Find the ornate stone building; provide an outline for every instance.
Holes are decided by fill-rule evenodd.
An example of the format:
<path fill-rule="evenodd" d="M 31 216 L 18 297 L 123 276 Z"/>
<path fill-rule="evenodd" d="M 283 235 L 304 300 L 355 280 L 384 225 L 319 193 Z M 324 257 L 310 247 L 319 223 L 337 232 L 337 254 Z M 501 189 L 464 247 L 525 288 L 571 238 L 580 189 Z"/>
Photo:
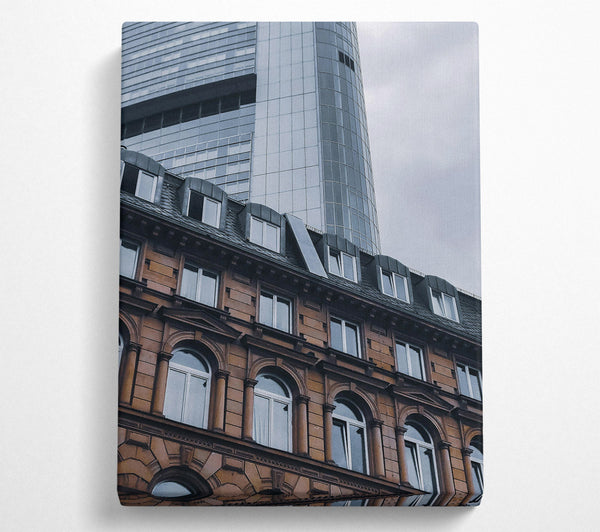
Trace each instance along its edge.
<path fill-rule="evenodd" d="M 294 504 L 333 505 L 477 505 L 482 492 L 481 301 L 439 278 L 416 273 L 391 257 L 367 254 L 339 236 L 309 231 L 301 220 L 258 204 L 233 201 L 218 186 L 198 178 L 179 178 L 145 155 L 122 149 L 120 311 L 119 334 L 120 377 L 119 390 L 118 492 L 123 505 L 185 504 L 190 505 Z"/>

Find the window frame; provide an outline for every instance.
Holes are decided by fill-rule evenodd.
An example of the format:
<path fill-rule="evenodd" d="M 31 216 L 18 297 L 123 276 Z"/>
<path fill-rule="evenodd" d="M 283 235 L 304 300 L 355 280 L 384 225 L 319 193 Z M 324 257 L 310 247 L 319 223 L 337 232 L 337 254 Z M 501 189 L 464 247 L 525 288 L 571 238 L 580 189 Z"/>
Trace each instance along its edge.
<path fill-rule="evenodd" d="M 222 206 L 222 202 L 213 198 L 211 198 L 199 192 L 190 189 L 188 198 L 187 207 L 185 215 L 193 219 L 205 224 L 218 228 L 220 227 L 221 211 Z M 192 216 L 190 216 L 189 212 L 192 198 L 192 194 L 196 194 L 202 198 L 202 219 L 200 220 Z M 217 210 L 216 219 L 214 224 L 206 220 L 206 211 L 207 213 L 206 204 L 207 202 L 211 202 L 217 204 Z"/>
<path fill-rule="evenodd" d="M 281 227 L 277 225 L 257 217 L 253 215 L 250 215 L 249 241 L 277 253 L 280 253 L 281 245 Z M 265 231 L 267 226 L 270 226 L 276 229 L 276 250 L 270 247 L 265 245 Z M 253 228 L 253 224 L 260 223 L 262 227 L 261 232 L 261 242 L 257 242 L 254 240 L 252 240 Z"/>
<path fill-rule="evenodd" d="M 369 475 L 370 473 L 370 458 L 368 450 L 367 427 L 366 419 L 362 409 L 352 401 L 343 398 L 340 400 L 334 400 L 334 403 L 343 403 L 345 401 L 353 406 L 360 414 L 362 418 L 362 422 L 336 413 L 335 408 L 332 413 L 332 425 L 335 425 L 335 421 L 337 420 L 345 424 L 345 427 L 343 431 L 344 439 L 343 444 L 348 466 L 346 469 Z M 347 425 L 351 425 L 363 429 L 363 435 L 362 439 L 365 467 L 365 471 L 359 471 L 352 469 L 352 450 L 349 430 Z M 337 464 L 340 467 L 344 467 Z"/>
<path fill-rule="evenodd" d="M 419 452 L 419 447 L 430 450 L 432 454 L 433 474 L 433 478 L 435 485 L 435 494 L 425 506 L 432 506 L 434 502 L 438 499 L 442 491 L 438 471 L 437 456 L 435 448 L 434 439 L 430 431 L 420 423 L 412 420 L 405 422 L 405 427 L 412 426 L 418 432 L 423 431 L 428 435 L 431 442 L 427 442 L 420 440 L 413 439 L 412 437 L 405 435 L 404 439 L 405 445 L 405 450 L 410 448 L 410 446 L 414 446 L 415 450 L 412 454 L 416 459 L 416 466 L 419 484 L 416 488 L 424 491 L 424 483 L 421 456 Z M 423 495 L 411 496 L 411 498 L 416 497 L 409 504 L 409 506 L 419 506 L 422 499 L 430 495 L 424 493 Z"/>
<path fill-rule="evenodd" d="M 330 315 L 329 320 L 329 346 L 336 350 L 348 355 L 360 359 L 364 358 L 362 357 L 363 350 L 361 345 L 362 339 L 360 324 L 336 316 Z M 347 351 L 347 340 L 345 330 L 346 325 L 354 327 L 356 331 L 357 341 L 357 355 L 353 355 Z M 331 340 L 332 339 L 331 324 L 334 321 L 340 322 L 342 332 L 342 350 L 332 345 Z"/>
<path fill-rule="evenodd" d="M 472 495 L 474 496 L 468 501 L 467 505 L 478 505 L 480 502 L 483 495 L 484 488 L 483 465 L 483 458 L 474 457 L 472 452 L 470 456 L 473 486 L 475 489 L 475 477 L 477 478 L 477 482 L 481 489 L 481 493 Z M 472 440 L 469 446 L 469 449 L 478 451 L 483 457 L 483 451 L 480 442 L 481 441 L 477 436 L 472 439 L 479 439 L 476 443 Z"/>
<path fill-rule="evenodd" d="M 211 403 L 211 387 L 212 373 L 210 365 L 206 359 L 199 354 L 195 349 L 185 348 L 174 349 L 172 357 L 169 361 L 165 391 L 165 398 L 163 408 L 163 414 L 167 402 L 169 382 L 169 377 L 172 371 L 185 374 L 184 390 L 179 419 L 165 416 L 166 419 L 170 419 L 177 422 L 198 428 L 207 429 Z M 206 383 L 204 409 L 202 415 L 202 422 L 201 426 L 193 425 L 184 421 L 186 414 L 186 409 L 189 399 L 189 389 L 192 376 L 204 379 Z M 172 358 L 180 351 L 188 352 L 200 360 L 209 369 L 208 373 L 172 361 Z"/>
<path fill-rule="evenodd" d="M 156 194 L 158 183 L 158 176 L 150 173 L 130 163 L 124 162 L 121 168 L 120 177 L 120 186 L 122 186 L 123 177 L 124 177 L 125 170 L 129 165 L 137 170 L 135 190 L 133 194 L 140 199 L 154 203 L 156 198 Z M 152 191 L 150 199 L 144 197 L 139 195 L 140 179 L 140 174 L 143 174 L 147 176 L 152 178 L 153 182 L 152 187 Z"/>
<path fill-rule="evenodd" d="M 270 290 L 261 289 L 259 290 L 258 307 L 258 323 L 265 326 L 270 327 L 289 334 L 293 334 L 294 329 L 293 322 L 293 300 L 289 297 L 279 295 Z M 288 329 L 282 329 L 277 326 L 277 304 L 279 300 L 284 301 L 288 303 L 288 317 L 287 321 Z M 272 298 L 272 324 L 270 325 L 262 320 L 263 310 L 262 299 L 263 295 Z"/>
<path fill-rule="evenodd" d="M 253 424 L 253 439 L 261 445 L 287 452 L 293 452 L 293 395 L 290 388 L 283 379 L 271 373 L 262 373 L 256 378 L 263 377 L 267 377 L 272 379 L 288 392 L 289 397 L 282 396 L 278 394 L 257 388 L 256 384 L 254 388 L 254 397 L 258 396 L 268 400 L 269 409 L 268 416 L 268 444 L 260 443 L 256 437 Z M 275 447 L 271 444 L 274 432 L 273 402 L 283 403 L 288 407 L 287 412 L 287 421 L 288 449 L 282 449 Z M 253 419 L 255 419 L 256 413 L 256 401 L 254 401 L 253 410 Z"/>
<path fill-rule="evenodd" d="M 483 392 L 482 383 L 481 372 L 478 368 L 474 367 L 462 362 L 456 361 L 456 370 L 457 374 L 456 377 L 459 393 L 461 395 L 468 397 L 477 401 L 482 401 L 483 397 Z M 471 379 L 470 380 L 471 371 L 476 373 L 477 380 L 479 388 L 479 392 L 480 398 L 478 399 L 473 393 Z M 467 382 L 468 390 L 463 390 L 461 383 L 460 384 L 459 369 L 462 367 L 467 377 Z"/>
<path fill-rule="evenodd" d="M 120 254 L 123 247 L 124 242 L 132 246 L 135 246 L 135 257 L 133 263 L 133 270 L 132 275 L 127 275 L 121 271 L 122 266 L 121 255 L 119 255 L 119 275 L 126 278 L 136 280 L 139 266 L 141 251 L 141 244 L 134 240 L 126 237 L 120 236 Z"/>
<path fill-rule="evenodd" d="M 356 256 L 350 254 L 335 248 L 328 246 L 328 272 L 333 275 L 340 277 L 353 282 L 357 283 L 358 281 L 357 265 Z M 344 256 L 346 256 L 352 259 L 353 276 L 354 277 L 350 278 L 345 275 Z M 332 271 L 331 265 L 332 257 L 335 261 L 335 254 L 339 255 L 339 263 L 336 259 L 336 261 L 339 267 L 340 274 L 337 274 Z"/>
<path fill-rule="evenodd" d="M 410 295 L 408 287 L 408 281 L 407 277 L 401 274 L 387 270 L 384 270 L 381 266 L 379 267 L 380 279 L 383 294 L 398 299 L 407 303 L 410 303 Z M 383 277 L 386 273 L 390 275 L 393 294 L 394 295 L 386 294 L 384 290 Z M 397 287 L 397 277 L 402 278 L 405 292 L 406 296 L 406 299 L 399 297 Z"/>
<path fill-rule="evenodd" d="M 433 311 L 436 315 L 441 316 L 458 323 L 460 322 L 459 316 L 458 309 L 455 296 L 440 290 L 436 290 L 430 287 L 429 286 L 430 295 L 432 300 L 432 307 Z M 434 293 L 440 294 L 442 304 L 440 306 L 442 313 L 436 312 L 435 307 L 433 304 L 434 299 L 438 300 Z M 449 299 L 452 304 L 452 309 L 456 318 L 451 317 L 448 312 L 448 309 L 446 304 Z"/>
<path fill-rule="evenodd" d="M 180 277 L 178 294 L 181 297 L 194 302 L 214 308 L 218 308 L 220 296 L 220 288 L 221 284 L 220 273 L 216 271 L 202 267 L 196 261 L 184 259 L 183 264 L 180 271 L 182 272 Z M 199 296 L 202 285 L 201 278 L 204 272 L 214 275 L 216 278 L 214 293 L 214 304 L 208 304 L 200 301 Z M 184 277 L 183 272 L 187 266 L 198 269 L 198 280 L 201 281 L 196 283 L 195 298 L 191 299 L 183 295 L 183 279 Z"/>
<path fill-rule="evenodd" d="M 428 378 L 426 370 L 425 357 L 425 350 L 421 347 L 415 344 L 402 339 L 394 338 L 394 355 L 396 366 L 396 371 L 403 375 L 426 382 Z M 412 348 L 419 352 L 420 365 L 422 377 L 418 377 L 411 373 L 412 367 L 412 363 L 409 351 Z M 409 373 L 400 372 L 398 361 L 398 351 L 397 347 L 399 343 L 404 345 L 407 359 L 407 366 Z"/>

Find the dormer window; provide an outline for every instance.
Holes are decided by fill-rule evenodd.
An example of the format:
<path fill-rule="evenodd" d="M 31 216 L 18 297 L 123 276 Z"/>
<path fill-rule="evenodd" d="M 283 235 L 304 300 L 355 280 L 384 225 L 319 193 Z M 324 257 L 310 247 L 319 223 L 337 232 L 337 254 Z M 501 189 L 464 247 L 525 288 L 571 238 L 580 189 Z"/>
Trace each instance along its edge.
<path fill-rule="evenodd" d="M 192 218 L 214 227 L 219 227 L 219 223 L 221 210 L 221 202 L 215 200 L 191 190 L 190 191 L 190 195 L 187 215 Z"/>
<path fill-rule="evenodd" d="M 456 305 L 456 301 L 454 297 L 443 292 L 436 290 L 430 288 L 434 314 L 436 314 L 458 322 L 458 314 Z"/>
<path fill-rule="evenodd" d="M 402 275 L 380 269 L 381 275 L 381 284 L 383 293 L 390 296 L 395 297 L 405 302 L 409 302 L 408 282 L 406 277 Z"/>
<path fill-rule="evenodd" d="M 356 263 L 356 259 L 355 257 L 344 252 L 333 249 L 330 246 L 329 251 L 329 272 L 333 274 L 350 280 L 357 283 Z"/>
<path fill-rule="evenodd" d="M 129 192 L 142 199 L 153 202 L 155 197 L 158 178 L 156 176 L 146 172 L 132 165 L 126 163 L 124 165 L 121 182 L 121 191 Z"/>
<path fill-rule="evenodd" d="M 264 220 L 251 216 L 250 219 L 250 241 L 273 251 L 278 252 L 280 251 L 280 227 L 279 227 Z"/>

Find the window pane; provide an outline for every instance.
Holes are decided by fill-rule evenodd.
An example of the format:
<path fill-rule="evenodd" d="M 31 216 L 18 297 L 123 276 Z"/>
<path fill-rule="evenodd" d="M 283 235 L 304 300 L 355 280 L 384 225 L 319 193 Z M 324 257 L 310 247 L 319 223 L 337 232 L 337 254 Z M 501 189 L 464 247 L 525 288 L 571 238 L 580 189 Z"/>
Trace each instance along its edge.
<path fill-rule="evenodd" d="M 355 280 L 354 265 L 354 258 L 351 256 L 346 254 L 342 254 L 343 260 L 344 277 L 350 280 Z"/>
<path fill-rule="evenodd" d="M 476 399 L 481 400 L 481 392 L 479 374 L 477 370 L 473 370 L 469 370 L 470 376 L 472 396 Z"/>
<path fill-rule="evenodd" d="M 445 307 L 445 316 L 458 322 L 458 318 L 456 312 L 455 301 L 454 297 L 450 296 L 446 294 L 443 294 L 444 303 Z"/>
<path fill-rule="evenodd" d="M 358 334 L 355 326 L 347 324 L 345 325 L 346 341 L 346 353 L 357 357 L 359 356 L 358 343 Z"/>
<path fill-rule="evenodd" d="M 183 271 L 181 289 L 181 296 L 190 299 L 196 299 L 196 291 L 198 279 L 198 269 L 194 267 L 186 265 Z"/>
<path fill-rule="evenodd" d="M 253 418 L 254 432 L 254 438 L 257 443 L 264 445 L 269 445 L 269 400 L 256 394 L 254 400 L 254 414 Z"/>
<path fill-rule="evenodd" d="M 260 299 L 259 315 L 260 319 L 259 321 L 264 324 L 269 326 L 273 326 L 273 298 L 271 295 L 261 294 Z"/>
<path fill-rule="evenodd" d="M 408 475 L 408 479 L 411 485 L 416 488 L 420 487 L 418 471 L 418 467 L 416 453 L 416 447 L 413 443 L 407 442 L 405 444 L 405 456 L 407 467 Z"/>
<path fill-rule="evenodd" d="M 260 375 L 257 379 L 257 383 L 254 388 L 258 390 L 263 390 L 282 397 L 289 397 L 288 391 L 274 378 L 269 375 Z"/>
<path fill-rule="evenodd" d="M 350 444 L 352 460 L 352 469 L 355 471 L 366 473 L 366 465 L 364 443 L 364 428 L 360 428 L 352 425 L 349 426 L 350 438 Z"/>
<path fill-rule="evenodd" d="M 409 347 L 411 366 L 411 375 L 416 378 L 423 379 L 422 367 L 421 362 L 421 351 L 411 346 Z"/>
<path fill-rule="evenodd" d="M 144 172 L 140 171 L 138 178 L 137 188 L 136 192 L 136 196 L 149 201 L 153 201 L 153 193 L 155 177 Z"/>
<path fill-rule="evenodd" d="M 408 295 L 406 291 L 406 287 L 405 283 L 406 279 L 402 276 L 394 274 L 395 279 L 396 297 L 405 301 L 408 301 Z"/>
<path fill-rule="evenodd" d="M 263 228 L 262 230 L 263 223 L 255 218 L 251 218 L 250 236 L 250 240 L 255 243 L 262 245 L 263 237 L 262 239 L 262 234 Z"/>
<path fill-rule="evenodd" d="M 291 449 L 289 445 L 289 413 L 290 408 L 289 404 L 285 404 L 277 401 L 273 401 L 273 425 L 271 429 L 271 447 L 287 451 Z"/>
<path fill-rule="evenodd" d="M 341 323 L 337 320 L 332 319 L 330 324 L 331 330 L 331 347 L 338 350 L 343 350 L 342 336 L 342 332 Z"/>
<path fill-rule="evenodd" d="M 277 328 L 286 332 L 290 332 L 290 307 L 289 303 L 285 300 L 277 299 Z"/>
<path fill-rule="evenodd" d="M 183 497 L 191 495 L 191 492 L 184 486 L 176 482 L 169 481 L 165 481 L 158 484 L 153 489 L 151 494 L 156 497 L 165 498 L 176 498 Z"/>
<path fill-rule="evenodd" d="M 340 258 L 339 253 L 330 250 L 329 255 L 329 269 L 332 274 L 340 276 L 341 275 Z"/>
<path fill-rule="evenodd" d="M 332 460 L 339 466 L 347 468 L 348 464 L 345 445 L 346 439 L 346 427 L 345 422 L 333 420 L 332 443 Z"/>
<path fill-rule="evenodd" d="M 398 367 L 398 371 L 405 374 L 408 374 L 407 352 L 406 348 L 406 344 L 402 343 L 397 343 L 396 346 L 397 361 Z"/>
<path fill-rule="evenodd" d="M 121 241 L 120 254 L 120 275 L 132 278 L 134 277 L 137 264 L 137 254 L 138 246 L 129 242 Z"/>
<path fill-rule="evenodd" d="M 204 203 L 204 211 L 202 221 L 215 227 L 219 227 L 219 220 L 218 218 L 219 214 L 219 209 L 220 203 L 212 200 L 208 198 L 205 198 Z"/>
<path fill-rule="evenodd" d="M 190 374 L 189 388 L 186 402 L 184 422 L 190 425 L 203 428 L 205 427 L 204 418 L 206 403 L 207 380 Z"/>
<path fill-rule="evenodd" d="M 205 363 L 196 356 L 191 352 L 183 350 L 177 350 L 173 355 L 171 359 L 170 364 L 177 364 L 192 369 L 209 373 L 209 370 Z"/>
<path fill-rule="evenodd" d="M 135 194 L 136 187 L 139 170 L 135 167 L 126 163 L 124 167 L 122 179 L 121 184 L 121 190 L 133 194 Z"/>
<path fill-rule="evenodd" d="M 185 384 L 185 374 L 179 371 L 174 370 L 170 368 L 168 372 L 167 385 L 165 395 L 165 399 L 163 412 L 165 417 L 177 421 L 182 421 L 182 412 Z"/>
<path fill-rule="evenodd" d="M 201 289 L 199 301 L 204 304 L 212 306 L 216 306 L 216 299 L 217 277 L 216 275 L 208 272 L 203 272 L 202 276 L 201 285 Z"/>
<path fill-rule="evenodd" d="M 475 492 L 470 502 L 475 502 L 479 500 L 483 492 L 483 480 L 482 469 L 481 464 L 476 462 L 472 462 L 472 480 Z"/>
<path fill-rule="evenodd" d="M 190 196 L 188 210 L 188 216 L 189 216 L 197 220 L 202 221 L 203 214 L 204 200 L 203 196 L 193 191 L 190 191 Z"/>
<path fill-rule="evenodd" d="M 457 365 L 457 369 L 459 385 L 460 392 L 464 395 L 470 395 L 469 390 L 469 386 L 466 372 L 465 367 L 461 365 Z"/>
<path fill-rule="evenodd" d="M 425 496 L 420 502 L 421 505 L 425 505 L 431 503 L 437 494 L 437 483 L 435 479 L 435 472 L 433 460 L 433 451 L 420 446 L 419 451 L 421 462 L 421 468 L 423 476 L 423 490 L 432 494 L 429 496 Z"/>
<path fill-rule="evenodd" d="M 382 285 L 383 293 L 390 296 L 392 296 L 395 294 L 393 292 L 392 277 L 390 273 L 382 272 Z"/>
<path fill-rule="evenodd" d="M 362 415 L 354 405 L 350 403 L 346 404 L 345 402 L 338 401 L 334 401 L 335 411 L 335 416 L 341 416 L 359 421 L 363 421 Z"/>
<path fill-rule="evenodd" d="M 265 228 L 264 239 L 263 245 L 269 249 L 275 251 L 279 251 L 279 245 L 278 240 L 279 236 L 279 232 L 278 228 L 272 225 L 268 224 L 264 224 Z"/>
<path fill-rule="evenodd" d="M 439 315 L 444 316 L 444 311 L 443 311 L 441 294 L 440 292 L 432 291 L 432 297 L 433 309 L 434 313 Z"/>

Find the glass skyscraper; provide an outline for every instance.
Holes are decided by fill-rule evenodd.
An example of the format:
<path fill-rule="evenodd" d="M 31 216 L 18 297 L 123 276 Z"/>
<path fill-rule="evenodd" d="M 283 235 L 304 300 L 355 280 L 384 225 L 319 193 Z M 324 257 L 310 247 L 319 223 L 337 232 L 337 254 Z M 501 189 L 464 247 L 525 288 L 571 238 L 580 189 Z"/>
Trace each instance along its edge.
<path fill-rule="evenodd" d="M 122 141 L 126 148 L 149 155 L 178 176 L 202 178 L 221 186 L 232 198 L 264 204 L 279 212 L 297 215 L 309 226 L 347 238 L 366 251 L 374 254 L 379 252 L 379 237 L 356 27 L 354 23 L 336 22 L 192 23 L 126 23 L 123 28 L 122 89 Z"/>

